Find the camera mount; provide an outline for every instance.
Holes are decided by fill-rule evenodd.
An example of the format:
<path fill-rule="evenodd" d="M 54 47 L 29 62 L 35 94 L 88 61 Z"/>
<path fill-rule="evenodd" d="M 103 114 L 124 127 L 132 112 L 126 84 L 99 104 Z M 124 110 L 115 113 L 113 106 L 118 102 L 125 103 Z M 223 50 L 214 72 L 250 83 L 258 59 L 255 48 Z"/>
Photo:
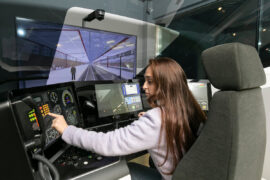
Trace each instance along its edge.
<path fill-rule="evenodd" d="M 83 21 L 89 21 L 89 22 L 95 19 L 96 19 L 100 21 L 104 19 L 105 11 L 106 10 L 101 9 L 97 9 L 91 13 L 84 18 L 83 17 Z"/>

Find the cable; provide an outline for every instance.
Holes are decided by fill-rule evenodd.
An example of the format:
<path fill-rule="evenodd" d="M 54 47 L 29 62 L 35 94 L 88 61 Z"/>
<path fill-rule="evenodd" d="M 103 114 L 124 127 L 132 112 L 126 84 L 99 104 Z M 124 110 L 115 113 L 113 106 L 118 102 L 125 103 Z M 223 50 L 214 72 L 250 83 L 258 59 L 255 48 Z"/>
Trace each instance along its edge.
<path fill-rule="evenodd" d="M 59 180 L 60 178 L 60 176 L 57 170 L 54 166 L 49 160 L 42 156 L 38 154 L 34 154 L 33 153 L 32 158 L 42 162 L 39 163 L 42 163 L 46 164 L 51 171 L 53 175 L 55 180 Z M 40 172 L 41 176 L 44 176 L 41 178 L 45 178 L 44 175 L 45 175 L 44 170 L 43 168 L 42 168 L 43 166 L 39 164 L 39 168 L 41 168 L 43 169 Z"/>
<path fill-rule="evenodd" d="M 44 169 L 42 168 L 44 168 L 42 162 L 39 161 L 38 163 L 38 167 L 40 175 L 42 180 L 46 180 L 45 177 Z"/>

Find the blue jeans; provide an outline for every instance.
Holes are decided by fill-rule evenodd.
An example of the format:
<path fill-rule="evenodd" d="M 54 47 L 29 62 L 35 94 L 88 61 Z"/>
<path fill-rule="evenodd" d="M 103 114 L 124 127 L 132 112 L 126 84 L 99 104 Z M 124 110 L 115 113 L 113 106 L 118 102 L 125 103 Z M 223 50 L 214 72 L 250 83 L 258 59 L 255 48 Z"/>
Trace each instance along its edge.
<path fill-rule="evenodd" d="M 158 170 L 151 168 L 149 168 L 140 164 L 134 163 L 128 163 L 128 165 L 131 177 L 132 180 L 161 180 L 162 178 L 162 177 L 158 171 Z"/>

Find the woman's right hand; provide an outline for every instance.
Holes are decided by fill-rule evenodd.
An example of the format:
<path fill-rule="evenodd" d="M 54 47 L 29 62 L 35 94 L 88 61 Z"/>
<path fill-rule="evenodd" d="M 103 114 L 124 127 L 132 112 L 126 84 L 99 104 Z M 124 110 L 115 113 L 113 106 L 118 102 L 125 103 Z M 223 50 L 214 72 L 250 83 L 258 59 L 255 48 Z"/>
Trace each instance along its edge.
<path fill-rule="evenodd" d="M 64 115 L 53 114 L 55 113 L 49 113 L 48 115 L 52 116 L 55 119 L 53 119 L 51 127 L 54 128 L 62 135 L 64 131 L 68 126 L 68 125 L 65 120 L 63 116 Z"/>
<path fill-rule="evenodd" d="M 138 113 L 138 116 L 139 118 L 145 114 L 147 112 L 142 112 Z"/>

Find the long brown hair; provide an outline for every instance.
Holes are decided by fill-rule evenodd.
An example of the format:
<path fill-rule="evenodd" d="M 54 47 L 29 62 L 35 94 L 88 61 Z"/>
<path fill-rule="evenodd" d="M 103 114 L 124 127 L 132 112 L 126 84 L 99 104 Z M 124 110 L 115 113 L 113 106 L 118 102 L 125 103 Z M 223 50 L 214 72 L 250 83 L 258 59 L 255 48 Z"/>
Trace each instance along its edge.
<path fill-rule="evenodd" d="M 158 58 L 154 59 L 150 59 L 148 68 L 151 68 L 153 75 L 153 82 L 156 86 L 156 92 L 150 97 L 148 99 L 149 104 L 153 107 L 159 107 L 161 110 L 162 121 L 161 128 L 161 132 L 165 131 L 166 136 L 167 148 L 167 152 L 164 161 L 160 166 L 161 166 L 166 162 L 168 158 L 168 154 L 172 154 L 173 158 L 173 168 L 171 172 L 163 172 L 167 174 L 172 174 L 181 158 L 183 157 L 183 153 L 189 149 L 196 139 L 196 132 L 199 127 L 200 123 L 205 121 L 206 119 L 205 115 L 198 104 L 188 87 L 186 76 L 183 70 L 179 64 L 175 61 L 169 58 Z"/>

